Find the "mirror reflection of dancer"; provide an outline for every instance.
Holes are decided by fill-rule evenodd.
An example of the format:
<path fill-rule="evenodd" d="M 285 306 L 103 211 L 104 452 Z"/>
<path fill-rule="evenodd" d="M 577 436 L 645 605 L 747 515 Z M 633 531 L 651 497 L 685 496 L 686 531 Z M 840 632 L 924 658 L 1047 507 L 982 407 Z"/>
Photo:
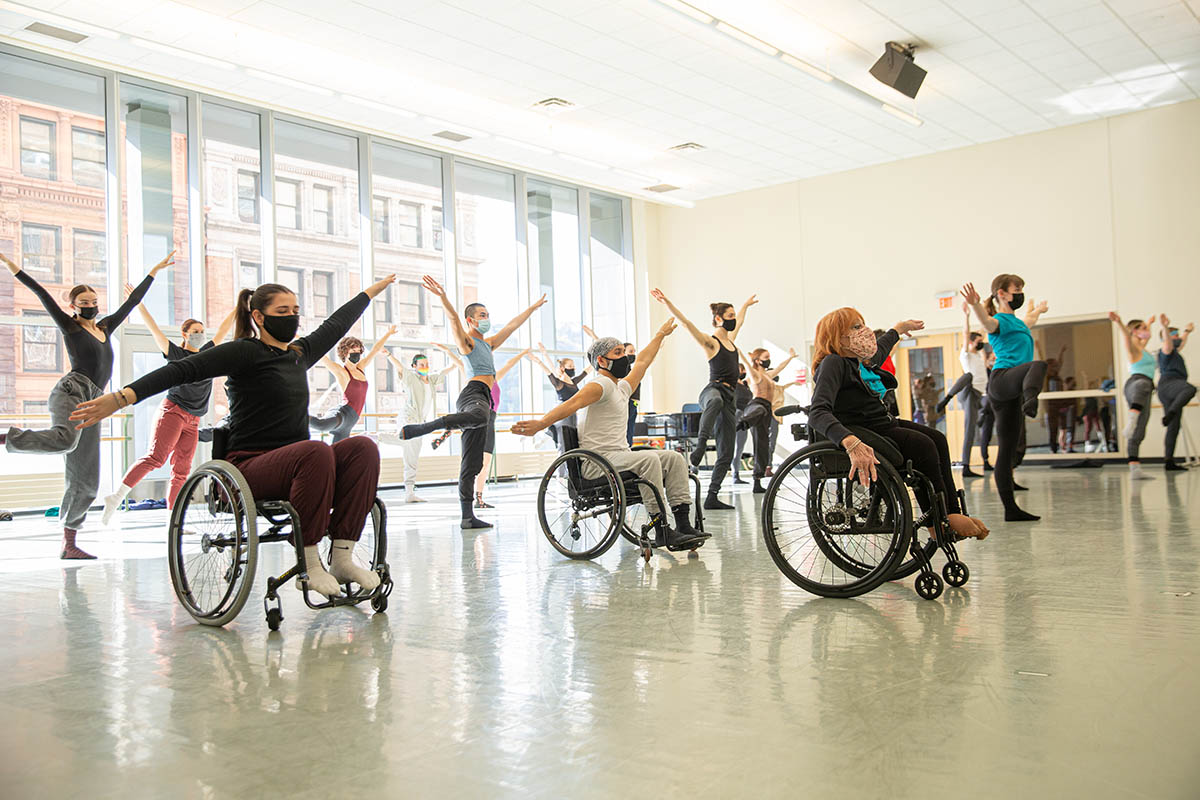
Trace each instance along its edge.
<path fill-rule="evenodd" d="M 433 346 L 445 352 L 450 364 L 437 373 L 431 373 L 428 356 L 423 353 L 415 354 L 407 367 L 390 352 L 386 351 L 387 359 L 399 374 L 405 395 L 404 406 L 397 416 L 397 429 L 407 424 L 414 424 L 428 421 L 434 412 L 437 389 L 453 370 L 463 368 L 463 362 L 450 349 L 436 342 Z M 393 436 L 380 436 L 381 440 L 388 441 L 395 440 L 403 448 L 404 480 L 406 491 L 405 503 L 421 503 L 426 501 L 414 493 L 420 454 L 424 441 L 420 438 L 402 440 Z"/>
<path fill-rule="evenodd" d="M 994 415 L 998 447 L 995 469 L 996 485 L 1005 509 L 1005 521 L 1035 521 L 1041 518 L 1019 508 L 1014 498 L 1013 472 L 1024 422 L 1020 414 L 1035 419 L 1038 411 L 1038 397 L 1047 373 L 1047 362 L 1033 359 L 1034 345 L 1030 329 L 1048 309 L 1047 302 L 1032 304 L 1023 321 L 1013 314 L 1025 304 L 1024 280 L 1015 274 L 1002 274 L 995 277 L 985 306 L 972 283 L 963 285 L 962 295 L 988 334 L 996 359 L 988 385 L 988 399 Z"/>
<path fill-rule="evenodd" d="M 490 313 L 482 303 L 471 303 L 464 310 L 462 321 L 444 289 L 432 276 L 427 275 L 423 277 L 423 288 L 440 299 L 452 326 L 457 346 L 465 357 L 468 380 L 457 399 L 455 412 L 428 422 L 405 425 L 401 430 L 401 438 L 407 440 L 427 435 L 437 430 L 461 429 L 463 433 L 459 480 L 459 492 L 462 529 L 485 529 L 493 526 L 476 518 L 473 512 L 473 490 L 476 477 L 482 468 L 485 448 L 494 416 L 492 388 L 497 382 L 493 354 L 547 299 L 544 295 L 495 334 L 484 337 L 491 329 Z"/>
<path fill-rule="evenodd" d="M 1165 314 L 1159 314 L 1163 344 L 1157 359 L 1160 376 L 1158 395 L 1163 407 L 1162 423 L 1166 428 L 1164 443 L 1164 467 L 1166 472 L 1181 471 L 1187 468 L 1176 463 L 1174 456 L 1177 438 L 1180 431 L 1184 407 L 1190 402 L 1197 392 L 1196 387 L 1188 382 L 1187 368 L 1181 353 L 1194 329 L 1194 324 L 1189 322 L 1182 332 L 1171 324 Z"/>
<path fill-rule="evenodd" d="M 963 348 L 958 356 L 964 372 L 936 405 L 934 421 L 944 415 L 945 409 L 951 400 L 958 394 L 964 413 L 964 427 L 962 457 L 962 477 L 983 477 L 970 469 L 971 451 L 974 445 L 982 410 L 982 401 L 987 389 L 988 373 L 985 350 L 987 344 L 984 335 L 971 329 L 971 308 L 965 301 L 962 305 L 964 320 Z M 984 463 L 988 461 L 985 450 Z"/>
<path fill-rule="evenodd" d="M 754 449 L 753 493 L 760 494 L 766 491 L 761 482 L 771 462 L 770 433 L 776 410 L 784 404 L 786 396 L 784 388 L 774 381 L 796 355 L 794 349 L 790 350 L 787 358 L 773 369 L 769 369 L 770 365 L 769 352 L 764 348 L 756 348 L 747 356 L 739 351 L 746 368 L 753 397 L 739 416 L 737 424 L 739 431 L 748 430 L 752 432 Z"/>
<path fill-rule="evenodd" d="M 207 413 L 212 387 L 211 379 L 191 384 L 174 387 L 167 392 L 153 426 L 150 451 L 131 466 L 115 492 L 105 497 L 101 524 L 108 525 L 113 515 L 135 486 L 150 472 L 162 466 L 170 457 L 172 468 L 166 507 L 171 510 L 183 484 L 190 473 L 197 443 L 200 419 Z M 144 304 L 139 304 L 137 308 L 166 361 L 175 361 L 221 344 L 232 330 L 236 315 L 236 307 L 224 318 L 212 340 L 205 342 L 205 325 L 198 320 L 188 319 L 181 326 L 182 346 L 171 342 L 162 331 Z M 126 284 L 127 296 L 132 296 L 136 289 Z"/>
<path fill-rule="evenodd" d="M 99 319 L 99 298 L 95 290 L 81 283 L 69 291 L 70 314 L 66 313 L 35 279 L 2 254 L 0 259 L 14 276 L 34 293 L 63 335 L 71 370 L 56 383 L 48 398 L 52 427 L 39 430 L 12 427 L 0 437 L 8 452 L 62 454 L 64 458 L 64 493 L 59 513 L 64 528 L 61 559 L 80 560 L 96 558 L 76 546 L 76 534 L 98 492 L 100 476 L 100 433 L 98 428 L 80 431 L 69 421 L 69 416 L 79 403 L 97 398 L 111 378 L 114 358 L 111 337 L 143 298 L 158 273 L 175 262 L 173 251 L 148 271 L 145 278 L 118 309 L 108 316 Z"/>
<path fill-rule="evenodd" d="M 501 390 L 500 383 L 508 373 L 524 358 L 532 354 L 530 347 L 511 358 L 496 371 L 495 381 L 491 388 L 492 407 L 488 427 L 488 434 L 485 441 L 482 465 L 475 479 L 475 494 L 474 509 L 489 509 L 495 508 L 484 500 L 483 493 L 490 470 L 492 460 L 494 456 L 496 437 L 495 429 L 501 397 Z"/>
<path fill-rule="evenodd" d="M 717 454 L 703 508 L 709 510 L 729 510 L 735 507 L 720 500 L 718 494 L 722 482 L 732 463 L 736 439 L 736 397 L 735 388 L 738 378 L 738 356 L 735 341 L 749 307 L 758 302 L 753 294 L 736 313 L 732 304 L 721 302 L 710 304 L 714 334 L 703 334 L 657 287 L 651 293 L 652 297 L 667 306 L 671 314 L 679 320 L 702 348 L 708 358 L 710 381 L 700 394 L 699 403 L 701 410 L 697 446 L 691 457 L 692 467 L 698 469 L 706 454 L 708 438 L 716 436 Z"/>
<path fill-rule="evenodd" d="M 368 391 L 367 368 L 379 353 L 383 352 L 387 341 L 399 329 L 393 325 L 380 337 L 370 351 L 365 354 L 363 342 L 357 337 L 349 336 L 342 339 L 337 346 L 337 354 L 341 364 L 324 355 L 318 362 L 333 374 L 343 395 L 343 403 L 328 415 L 309 415 L 310 428 L 318 431 L 331 433 L 331 443 L 335 444 L 349 437 L 351 431 L 360 418 L 364 407 Z"/>

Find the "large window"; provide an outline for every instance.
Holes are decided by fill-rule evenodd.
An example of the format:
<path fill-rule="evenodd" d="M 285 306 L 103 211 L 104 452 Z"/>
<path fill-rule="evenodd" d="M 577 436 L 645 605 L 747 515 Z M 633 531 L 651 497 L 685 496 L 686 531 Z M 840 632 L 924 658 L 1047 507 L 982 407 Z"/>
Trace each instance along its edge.
<path fill-rule="evenodd" d="M 626 253 L 624 215 L 626 202 L 619 198 L 592 193 L 589 202 L 591 281 L 591 300 L 594 329 L 599 336 L 612 336 L 628 340 L 633 338 L 635 327 L 635 291 L 632 262 Z"/>
<path fill-rule="evenodd" d="M 105 184 L 106 162 L 104 131 L 76 127 L 72 127 L 72 177 L 77 184 L 97 188 L 103 188 Z"/>
<path fill-rule="evenodd" d="M 538 316 L 539 338 L 548 348 L 578 352 L 583 348 L 582 320 L 583 314 L 578 207 L 578 193 L 576 189 L 532 180 L 527 183 L 527 218 L 529 262 L 537 294 L 545 293 L 549 301 Z"/>
<path fill-rule="evenodd" d="M 243 288 L 255 289 L 264 282 L 263 280 L 261 263 L 257 262 L 241 261 L 239 265 L 239 290 Z"/>
<path fill-rule="evenodd" d="M 518 264 L 516 230 L 515 179 L 512 174 L 466 164 L 458 164 L 456 168 L 455 204 L 458 239 L 457 258 L 461 290 L 460 309 L 473 302 L 485 303 L 496 324 L 502 324 L 519 312 L 522 298 L 519 287 L 525 283 L 526 271 Z M 515 336 L 508 344 L 518 344 Z M 520 341 L 528 341 L 526 334 Z"/>
<path fill-rule="evenodd" d="M 21 265 L 23 270 L 40 282 L 45 283 L 60 283 L 62 279 L 62 250 L 61 239 L 62 231 L 60 227 L 30 223 L 23 223 L 21 227 L 22 235 L 22 256 Z"/>
<path fill-rule="evenodd" d="M 102 232 L 77 229 L 73 232 L 72 257 L 75 283 L 96 286 L 102 285 L 107 281 L 105 238 Z"/>
<path fill-rule="evenodd" d="M 54 122 L 30 117 L 20 117 L 20 158 L 22 174 L 28 177 L 46 180 L 56 180 L 56 126 Z"/>

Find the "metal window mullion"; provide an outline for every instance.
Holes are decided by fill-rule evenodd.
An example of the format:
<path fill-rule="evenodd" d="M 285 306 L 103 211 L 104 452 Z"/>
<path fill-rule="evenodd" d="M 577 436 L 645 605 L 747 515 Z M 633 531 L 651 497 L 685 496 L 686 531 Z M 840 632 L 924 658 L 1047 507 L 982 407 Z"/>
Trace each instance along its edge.
<path fill-rule="evenodd" d="M 371 136 L 361 133 L 358 137 L 359 240 L 360 258 L 360 285 L 364 290 L 375 282 L 373 235 L 373 228 L 371 218 L 371 206 L 373 161 L 371 151 Z M 370 303 L 364 317 L 364 341 L 375 342 L 377 325 L 374 303 Z M 369 413 L 374 413 L 377 407 L 376 396 L 379 389 L 378 381 L 371 381 L 369 385 L 372 390 L 367 393 L 365 410 Z M 371 416 L 365 424 L 378 426 L 377 419 Z"/>
<path fill-rule="evenodd" d="M 263 283 L 278 283 L 276 258 L 277 244 L 275 202 L 274 133 L 274 113 L 265 109 L 260 115 L 260 174 L 259 187 L 261 208 L 260 213 L 260 230 L 262 253 L 260 260 L 262 267 L 261 279 Z"/>
<path fill-rule="evenodd" d="M 590 191 L 584 188 L 576 188 L 579 240 L 579 275 L 581 291 L 579 312 L 581 316 L 581 325 L 586 324 L 594 329 L 595 317 L 594 300 L 595 294 L 592 290 L 592 267 L 590 251 Z M 581 343 L 586 341 L 581 331 Z"/>
<path fill-rule="evenodd" d="M 188 115 L 187 127 L 188 135 L 188 167 L 189 203 L 188 207 L 190 300 L 190 317 L 202 320 L 206 319 L 206 307 L 207 287 L 204 279 L 206 252 L 204 231 L 206 220 L 203 201 L 205 185 L 201 159 L 202 144 L 202 101 L 196 93 L 190 92 L 186 95 Z"/>
<path fill-rule="evenodd" d="M 518 271 L 518 308 L 526 308 L 531 302 L 532 296 L 538 291 L 534 283 L 534 270 L 531 268 L 528 237 L 528 188 L 527 175 L 522 172 L 514 172 L 514 190 L 516 266 Z M 532 399 L 535 395 L 532 377 L 532 370 L 521 369 L 521 408 L 532 408 Z M 528 321 L 518 334 L 517 344 L 527 346 L 532 345 L 533 338 L 528 330 L 528 325 L 534 324 Z M 521 280 L 521 270 L 524 270 L 524 280 Z M 521 336 L 530 337 L 523 342 Z M 519 345 L 518 352 L 525 347 Z"/>

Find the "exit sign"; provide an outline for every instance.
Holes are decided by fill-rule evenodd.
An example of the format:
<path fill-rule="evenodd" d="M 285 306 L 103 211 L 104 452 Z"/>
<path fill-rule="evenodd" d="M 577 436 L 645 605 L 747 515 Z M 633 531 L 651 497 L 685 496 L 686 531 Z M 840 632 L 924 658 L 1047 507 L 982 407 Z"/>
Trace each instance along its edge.
<path fill-rule="evenodd" d="M 949 309 L 953 308 L 956 295 L 952 290 L 948 292 L 943 292 L 935 295 L 938 309 Z"/>

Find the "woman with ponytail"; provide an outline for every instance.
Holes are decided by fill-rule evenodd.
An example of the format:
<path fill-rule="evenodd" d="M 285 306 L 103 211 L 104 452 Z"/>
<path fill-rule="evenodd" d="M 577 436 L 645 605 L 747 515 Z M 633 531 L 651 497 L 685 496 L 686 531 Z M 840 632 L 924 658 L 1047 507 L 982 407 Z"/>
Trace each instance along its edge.
<path fill-rule="evenodd" d="M 338 595 L 342 583 L 356 583 L 366 590 L 375 589 L 380 579 L 375 572 L 357 567 L 350 555 L 359 537 L 377 489 L 380 464 L 377 445 L 367 437 L 353 437 L 332 445 L 309 440 L 309 390 L 306 372 L 342 339 L 376 296 L 396 279 L 394 274 L 370 286 L 336 311 L 310 335 L 296 339 L 300 318 L 299 301 L 291 289 L 275 283 L 240 292 L 235 321 L 236 340 L 170 363 L 115 392 L 80 404 L 71 416 L 84 430 L 122 408 L 174 387 L 225 376 L 230 413 L 228 451 L 224 457 L 242 472 L 256 500 L 289 500 L 299 516 L 311 589 L 327 596 Z M 327 532 L 333 541 L 328 572 L 319 557 L 318 544 Z"/>
<path fill-rule="evenodd" d="M 35 294 L 63 335 L 71 369 L 55 386 L 47 400 L 53 427 L 41 430 L 10 428 L 0 439 L 9 452 L 64 455 L 64 495 L 58 512 L 64 528 L 61 558 L 71 560 L 95 559 L 76 545 L 76 536 L 99 489 L 100 469 L 100 429 L 81 431 L 69 422 L 69 416 L 77 404 L 97 397 L 111 378 L 114 356 L 111 337 L 145 295 L 157 274 L 175 262 L 173 251 L 148 271 L 145 278 L 114 313 L 99 319 L 99 296 L 91 286 L 77 285 L 70 290 L 68 298 L 72 314 L 67 314 L 38 282 L 1 253 L 0 258 L 15 277 Z"/>
<path fill-rule="evenodd" d="M 961 294 L 988 334 L 996 359 L 988 383 L 987 396 L 994 415 L 998 449 L 995 467 L 996 485 L 1005 509 L 1005 521 L 1035 521 L 1041 518 L 1019 508 L 1015 502 L 1013 473 L 1023 426 L 1022 413 L 1031 419 L 1037 416 L 1038 397 L 1046 377 L 1046 361 L 1034 360 L 1034 343 L 1030 329 L 1049 308 L 1045 301 L 1031 305 L 1023 321 L 1013 313 L 1022 307 L 1025 300 L 1023 279 L 1013 274 L 1000 274 L 992 281 L 990 294 L 985 306 L 972 283 L 964 284 Z"/>
<path fill-rule="evenodd" d="M 1126 324 L 1114 310 L 1108 316 L 1122 334 L 1125 342 L 1130 364 L 1129 375 L 1123 387 L 1123 394 L 1129 406 L 1129 417 L 1124 433 L 1127 440 L 1127 452 L 1131 480 L 1149 480 L 1153 478 L 1142 469 L 1140 459 L 1140 445 L 1145 436 L 1151 402 L 1155 386 L 1156 358 L 1148 351 L 1146 346 L 1151 336 L 1151 328 L 1157 317 L 1151 316 L 1148 320 L 1132 319 Z"/>

